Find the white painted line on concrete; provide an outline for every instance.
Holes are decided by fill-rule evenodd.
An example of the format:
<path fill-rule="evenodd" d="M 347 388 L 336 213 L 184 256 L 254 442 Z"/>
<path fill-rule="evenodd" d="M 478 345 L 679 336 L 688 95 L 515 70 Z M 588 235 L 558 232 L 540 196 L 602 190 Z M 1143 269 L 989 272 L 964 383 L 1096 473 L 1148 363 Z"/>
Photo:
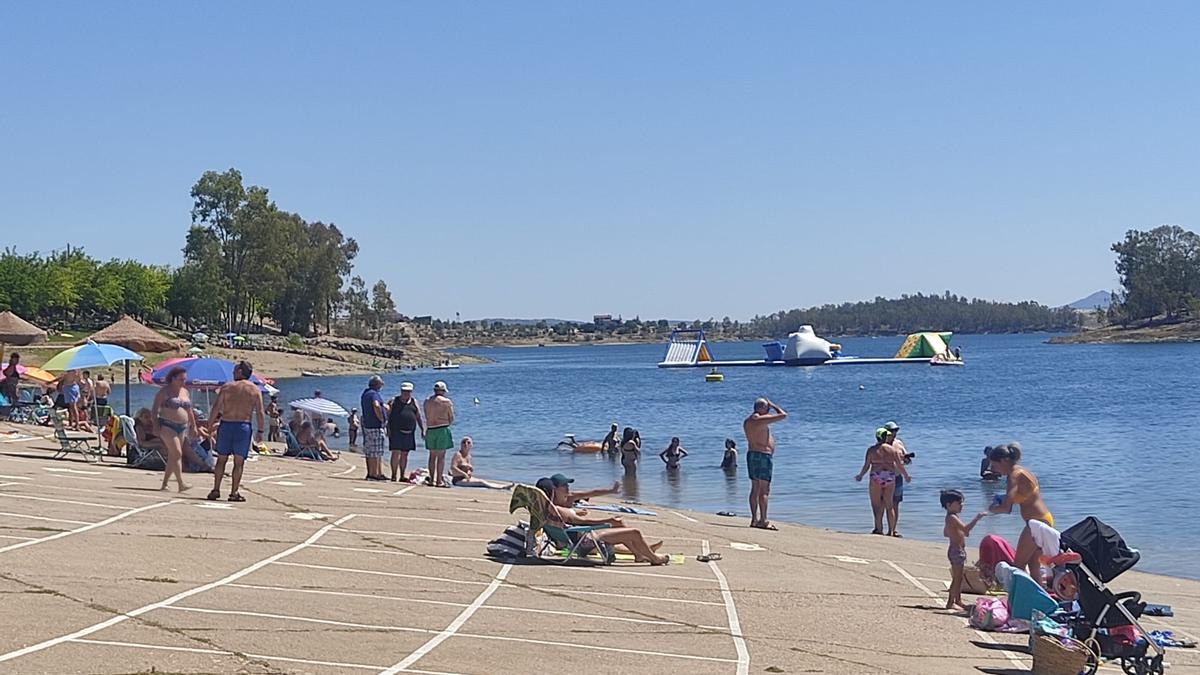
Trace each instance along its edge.
<path fill-rule="evenodd" d="M 387 531 L 359 530 L 343 529 L 342 531 L 358 534 L 379 535 L 401 537 L 407 537 L 450 541 L 471 542 L 479 542 L 486 543 L 491 540 L 486 539 L 453 537 L 451 536 L 435 535 L 412 533 L 403 533 Z"/>
<path fill-rule="evenodd" d="M 748 675 L 750 660 L 749 652 L 740 628 L 740 623 L 733 597 L 726 578 L 715 561 L 708 561 L 708 566 L 716 578 L 720 587 L 729 626 L 729 631 L 733 638 L 737 657 L 737 675 Z M 702 540 L 702 554 L 710 554 L 710 546 L 708 540 Z"/>
<path fill-rule="evenodd" d="M 72 643 L 154 650 L 204 654 L 237 656 L 234 652 L 212 649 L 194 648 L 103 640 L 81 639 L 74 639 Z M 248 653 L 242 652 L 244 656 L 257 659 L 305 664 L 310 665 L 337 667 L 377 671 L 382 670 L 382 666 L 311 660 L 288 657 Z M 428 675 L 453 675 L 453 674 L 430 671 L 409 670 L 404 672 L 417 673 L 424 673 Z"/>
<path fill-rule="evenodd" d="M 503 583 L 513 565 L 505 564 L 499 571 L 496 576 L 472 603 L 468 606 L 442 631 L 429 640 L 392 667 L 382 671 L 380 675 L 394 675 L 411 666 L 443 642 L 454 635 Z"/>
<path fill-rule="evenodd" d="M 192 596 L 233 582 L 264 567 L 313 544 L 332 529 L 353 518 L 355 514 L 349 514 L 331 524 L 324 526 L 304 541 L 281 552 L 268 557 L 223 578 L 179 593 L 165 600 L 149 604 L 128 612 L 120 614 L 77 631 L 0 655 L 0 663 L 14 659 L 92 634 L 154 610 L 166 607 Z M 111 521 L 139 511 L 166 505 L 172 502 L 153 505 L 115 516 Z M 17 547 L 33 544 L 43 540 L 13 545 Z"/>
<path fill-rule="evenodd" d="M 373 488 L 353 488 L 353 491 L 363 493 L 383 493 L 384 490 Z"/>
<path fill-rule="evenodd" d="M 97 489 L 81 488 L 56 485 L 52 488 L 56 492 L 65 490 L 75 492 L 79 492 L 104 495 L 109 496 L 118 496 L 121 498 L 134 498 L 153 499 L 157 500 L 161 498 L 161 493 L 159 490 L 145 489 L 132 489 L 122 490 L 119 488 Z"/>
<path fill-rule="evenodd" d="M 43 537 L 18 544 L 11 544 L 0 548 L 0 553 L 20 549 L 45 542 L 52 542 L 63 537 L 69 537 L 73 534 L 78 534 L 111 524 L 117 521 L 153 508 L 160 508 L 177 502 L 180 500 L 173 500 L 168 502 L 160 502 L 149 504 L 143 507 L 133 508 L 124 513 L 120 513 L 104 520 L 63 532 L 54 533 L 47 537 Z M 4 658 L 0 657 L 0 661 L 4 661 Z"/>
<path fill-rule="evenodd" d="M 430 518 L 410 516 L 378 515 L 374 514 L 360 514 L 360 518 L 365 518 L 408 521 L 440 523 L 463 525 L 471 525 L 484 526 L 492 528 L 504 528 L 514 524 L 510 522 L 503 523 L 472 521 L 451 520 L 438 518 Z"/>
<path fill-rule="evenodd" d="M 401 496 L 417 487 L 415 484 L 413 484 L 399 489 L 392 494 L 392 496 Z"/>
<path fill-rule="evenodd" d="M 327 499 L 352 502 L 360 503 L 381 504 L 387 504 L 387 501 L 380 499 L 373 499 L 355 498 L 318 495 L 318 499 Z"/>
<path fill-rule="evenodd" d="M 0 492 L 0 497 L 8 497 L 17 499 L 76 505 L 117 510 L 125 510 L 133 507 L 126 505 L 118 505 L 94 503 L 43 497 L 13 493 Z"/>
<path fill-rule="evenodd" d="M 424 604 L 455 607 L 467 607 L 468 603 L 391 596 L 387 595 L 296 588 L 277 586 L 266 586 L 243 584 L 231 584 L 228 586 L 246 589 L 297 593 L 361 598 L 401 603 Z M 640 624 L 686 626 L 690 625 L 680 622 L 643 619 L 566 611 L 548 610 L 497 605 L 484 605 L 481 609 L 585 618 Z M 726 631 L 726 627 L 706 626 L 698 626 L 703 629 Z"/>
<path fill-rule="evenodd" d="M 439 560 L 451 560 L 477 562 L 488 562 L 485 558 L 466 556 L 429 555 L 412 553 L 405 551 L 397 551 L 381 549 L 327 545 L 314 545 L 309 548 L 354 552 L 361 552 L 365 553 L 427 558 Z"/>
<path fill-rule="evenodd" d="M 343 471 L 336 473 L 330 475 L 336 477 L 345 475 L 353 472 L 359 468 L 356 466 L 351 466 Z"/>
<path fill-rule="evenodd" d="M 275 475 L 262 477 L 253 479 L 245 482 L 248 484 L 255 484 L 273 480 L 288 477 L 300 475 L 299 473 L 286 473 Z"/>
<path fill-rule="evenodd" d="M 17 480 L 30 481 L 34 479 L 32 478 L 23 476 L 5 475 L 0 475 L 0 478 L 8 480 Z"/>
<path fill-rule="evenodd" d="M 901 575 L 917 588 L 923 592 L 931 599 L 939 599 L 940 596 L 932 591 L 919 580 L 897 564 L 889 560 L 882 560 L 882 562 L 889 566 Z M 1027 666 L 1016 653 L 1002 648 L 1000 652 L 1004 656 L 1016 667 L 1025 670 Z M 1001 644 L 984 631 L 975 630 L 975 633 L 983 640 L 991 644 L 999 646 Z"/>
<path fill-rule="evenodd" d="M 469 512 L 485 513 L 494 514 L 496 511 L 492 509 L 478 509 L 462 507 L 456 507 L 456 510 L 460 511 Z"/>
<path fill-rule="evenodd" d="M 530 589 L 567 596 L 576 595 L 589 595 L 613 598 L 619 598 L 679 603 L 720 607 L 724 606 L 722 602 L 715 602 L 650 596 L 593 591 L 584 591 L 566 587 L 562 588 L 557 588 L 542 586 L 529 586 Z M 509 585 L 515 589 L 519 587 Z"/>
<path fill-rule="evenodd" d="M 67 473 L 81 475 L 102 475 L 102 472 L 98 471 L 84 470 L 79 470 L 70 468 L 54 467 L 42 467 L 43 470 L 55 473 Z"/>
<path fill-rule="evenodd" d="M 674 511 L 669 511 L 674 515 L 679 517 L 689 522 L 696 523 L 701 522 L 696 519 L 690 517 L 681 513 Z"/>
<path fill-rule="evenodd" d="M 13 517 L 23 519 L 57 523 L 62 523 L 80 525 L 87 525 L 92 524 L 87 521 L 82 521 L 66 519 L 62 519 L 24 514 L 5 512 L 0 512 L 0 516 Z"/>
<path fill-rule="evenodd" d="M 37 538 L 31 537 L 26 537 L 10 535 L 0 535 L 0 538 L 7 539 L 17 540 L 22 541 L 32 541 Z"/>
<path fill-rule="evenodd" d="M 712 579 L 682 575 L 675 575 L 664 573 L 642 572 L 630 570 L 614 569 L 610 566 L 606 567 L 570 566 L 568 576 L 573 575 L 578 572 L 588 571 L 605 574 L 626 575 L 630 575 L 700 582 L 709 584 L 718 582 Z"/>
<path fill-rule="evenodd" d="M 550 641 L 511 637 L 463 633 L 458 633 L 456 637 L 497 641 L 527 643 L 543 646 L 550 646 L 648 656 L 664 657 L 700 661 L 724 663 L 737 663 L 734 659 L 699 656 L 695 655 L 609 647 L 579 643 Z"/>
<path fill-rule="evenodd" d="M 263 618 L 355 628 L 429 634 L 435 632 L 427 629 L 389 625 L 369 624 L 324 619 L 309 617 L 250 611 L 201 608 L 178 606 L 163 607 L 168 610 L 209 614 Z"/>
<path fill-rule="evenodd" d="M 5 487 L 14 485 L 18 485 L 18 483 L 12 482 L 3 482 L 5 483 L 0 483 L 0 487 Z"/>
<path fill-rule="evenodd" d="M 465 585 L 487 585 L 487 582 L 475 581 L 464 581 L 447 578 L 400 573 L 320 565 L 286 562 L 277 562 L 276 565 L 349 573 L 353 573 L 376 576 L 383 576 L 393 578 L 400 578 Z"/>

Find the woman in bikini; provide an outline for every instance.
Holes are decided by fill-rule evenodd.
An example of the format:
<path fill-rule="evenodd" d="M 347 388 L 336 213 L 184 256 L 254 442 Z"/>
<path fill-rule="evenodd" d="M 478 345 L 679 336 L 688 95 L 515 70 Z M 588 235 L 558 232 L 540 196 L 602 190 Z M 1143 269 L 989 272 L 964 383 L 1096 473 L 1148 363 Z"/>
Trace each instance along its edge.
<path fill-rule="evenodd" d="M 623 431 L 623 439 L 620 447 L 621 455 L 621 463 L 627 475 L 636 474 L 638 462 L 640 458 L 640 434 L 630 427 L 626 427 Z"/>
<path fill-rule="evenodd" d="M 184 443 L 190 443 L 189 436 L 198 437 L 198 429 L 191 399 L 185 386 L 186 372 L 183 368 L 177 367 L 168 371 L 164 387 L 156 394 L 151 411 L 155 422 L 156 432 L 162 442 L 167 454 L 161 490 L 166 490 L 171 477 L 175 477 L 179 493 L 190 489 L 182 480 L 182 463 Z"/>
<path fill-rule="evenodd" d="M 905 481 L 911 482 L 911 478 L 904 465 L 902 453 L 896 448 L 885 441 L 890 432 L 882 427 L 875 430 L 876 444 L 869 447 L 866 452 L 863 466 L 854 479 L 861 482 L 864 476 L 870 471 L 869 492 L 874 518 L 874 527 L 872 534 L 883 535 L 883 517 L 887 515 L 889 531 L 888 536 L 899 537 L 895 529 L 896 517 L 895 504 L 893 499 L 896 486 L 896 476 L 902 476 Z"/>
<path fill-rule="evenodd" d="M 991 513 L 1011 513 L 1014 505 L 1020 506 L 1020 513 L 1026 524 L 1020 535 L 1014 558 L 1014 567 L 1028 570 L 1032 578 L 1044 585 L 1040 574 L 1039 549 L 1032 535 L 1029 521 L 1040 520 L 1053 528 L 1055 520 L 1042 499 L 1038 479 L 1031 471 L 1020 465 L 1021 446 L 1016 442 L 993 447 L 989 455 L 992 471 L 1006 477 L 1006 493 L 1002 501 L 988 508 Z"/>
<path fill-rule="evenodd" d="M 545 516 L 549 524 L 564 529 L 572 525 L 587 526 L 607 524 L 612 527 L 593 531 L 596 539 L 614 548 L 631 553 L 637 562 L 647 562 L 654 566 L 668 565 L 670 557 L 656 552 L 662 544 L 661 540 L 652 545 L 647 542 L 640 530 L 626 526 L 620 517 L 596 518 L 579 515 L 572 507 L 559 505 L 568 490 L 565 485 L 556 488 L 551 479 L 543 479 L 538 481 L 537 487 L 547 495 L 548 500 Z"/>

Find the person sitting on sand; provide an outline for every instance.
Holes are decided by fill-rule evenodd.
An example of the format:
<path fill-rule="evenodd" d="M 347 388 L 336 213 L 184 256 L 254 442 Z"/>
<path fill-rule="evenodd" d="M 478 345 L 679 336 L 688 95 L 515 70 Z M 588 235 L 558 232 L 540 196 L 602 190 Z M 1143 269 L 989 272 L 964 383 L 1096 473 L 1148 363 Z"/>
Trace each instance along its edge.
<path fill-rule="evenodd" d="M 460 449 L 452 458 L 450 467 L 451 481 L 452 485 L 462 487 L 478 487 L 494 489 L 510 489 L 513 484 L 493 482 L 474 477 L 471 456 L 471 450 L 473 446 L 473 441 L 471 437 L 467 436 L 460 441 Z"/>
<path fill-rule="evenodd" d="M 136 437 L 136 444 L 139 448 L 145 450 L 152 449 L 165 450 L 162 440 L 155 434 L 155 427 L 154 418 L 151 412 L 148 408 L 142 408 L 135 414 L 134 421 L 134 429 Z"/>
<path fill-rule="evenodd" d="M 720 468 L 727 471 L 732 470 L 736 470 L 738 452 L 737 454 L 736 443 L 732 438 L 726 438 L 724 453 Z"/>
<path fill-rule="evenodd" d="M 550 501 L 545 516 L 549 524 L 565 529 L 569 526 L 590 526 L 608 524 L 610 528 L 595 530 L 592 534 L 600 541 L 622 551 L 631 553 L 637 562 L 648 562 L 654 566 L 668 565 L 670 558 L 666 555 L 661 555 L 656 552 L 663 542 L 648 544 L 640 530 L 626 526 L 620 517 L 607 517 L 603 518 L 582 516 L 568 506 L 560 506 L 567 492 L 565 486 L 557 489 L 549 478 L 538 479 L 536 486 L 546 494 Z"/>
<path fill-rule="evenodd" d="M 297 434 L 297 440 L 302 450 L 316 450 L 322 459 L 328 461 L 334 461 L 339 457 L 331 451 L 323 439 L 315 433 L 313 425 L 310 421 L 306 420 L 301 423 L 299 434 Z"/>
<path fill-rule="evenodd" d="M 898 536 L 895 530 L 895 504 L 893 500 L 897 476 L 903 476 L 906 481 L 912 481 L 904 465 L 902 456 L 897 448 L 887 443 L 890 433 L 886 428 L 880 427 L 875 432 L 876 444 L 869 447 L 866 452 L 863 465 L 855 480 L 860 482 L 870 469 L 869 493 L 874 517 L 874 527 L 872 534 L 883 535 L 883 516 L 887 516 L 889 528 L 888 536 Z"/>
<path fill-rule="evenodd" d="M 560 506 L 576 508 L 577 503 L 595 497 L 611 494 L 615 494 L 620 491 L 621 485 L 620 481 L 615 481 L 610 488 L 600 488 L 589 490 L 573 491 L 570 486 L 575 480 L 557 472 L 549 478 L 553 487 L 556 489 L 555 498 Z M 583 509 L 576 509 L 580 514 L 587 513 Z"/>
<path fill-rule="evenodd" d="M 688 456 L 687 452 L 680 444 L 680 439 L 677 437 L 673 437 L 670 442 L 667 448 L 660 453 L 659 457 L 666 465 L 667 470 L 677 470 L 679 467 L 679 463 L 682 458 Z"/>

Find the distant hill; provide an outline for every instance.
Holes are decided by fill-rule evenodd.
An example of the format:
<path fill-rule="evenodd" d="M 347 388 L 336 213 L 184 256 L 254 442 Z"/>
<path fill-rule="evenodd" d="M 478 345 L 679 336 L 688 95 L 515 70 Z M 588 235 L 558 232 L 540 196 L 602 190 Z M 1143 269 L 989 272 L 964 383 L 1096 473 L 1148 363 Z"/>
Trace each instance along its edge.
<path fill-rule="evenodd" d="M 1107 310 L 1111 304 L 1111 292 L 1107 291 L 1098 291 L 1088 296 L 1065 306 L 1078 310 L 1093 310 L 1098 307 L 1103 310 Z"/>

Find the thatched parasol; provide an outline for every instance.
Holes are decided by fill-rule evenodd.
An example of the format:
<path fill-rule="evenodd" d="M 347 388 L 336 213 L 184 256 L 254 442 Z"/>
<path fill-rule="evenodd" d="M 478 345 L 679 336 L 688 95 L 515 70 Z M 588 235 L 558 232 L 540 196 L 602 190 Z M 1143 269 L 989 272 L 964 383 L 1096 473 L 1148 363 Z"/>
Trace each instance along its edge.
<path fill-rule="evenodd" d="M 46 341 L 47 337 L 46 331 L 40 329 L 10 311 L 0 312 L 0 343 L 12 345 L 25 345 L 42 343 Z"/>
<path fill-rule="evenodd" d="M 91 335 L 88 339 L 98 343 L 116 344 L 137 352 L 153 352 L 157 353 L 173 351 L 182 348 L 182 342 L 164 336 L 126 315 L 111 325 Z"/>

